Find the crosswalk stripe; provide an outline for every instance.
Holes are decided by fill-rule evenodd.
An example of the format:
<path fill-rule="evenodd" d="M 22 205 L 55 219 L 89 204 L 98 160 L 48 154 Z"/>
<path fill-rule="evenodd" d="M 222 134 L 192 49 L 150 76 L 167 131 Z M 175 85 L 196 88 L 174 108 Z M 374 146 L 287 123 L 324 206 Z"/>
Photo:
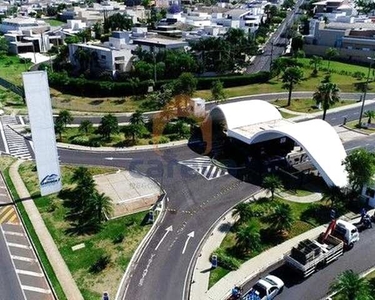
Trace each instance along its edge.
<path fill-rule="evenodd" d="M 11 255 L 11 258 L 14 260 L 18 260 L 28 262 L 37 262 L 37 259 L 25 257 L 13 255 Z"/>
<path fill-rule="evenodd" d="M 229 174 L 227 170 L 214 165 L 209 157 L 197 157 L 197 158 L 180 161 L 178 163 L 185 166 L 190 168 L 201 175 L 208 180 L 210 180 L 218 178 L 226 175 Z"/>
<path fill-rule="evenodd" d="M 10 235 L 24 237 L 24 234 L 20 232 L 5 231 L 2 231 L 5 233 L 3 234 Z"/>
<path fill-rule="evenodd" d="M 10 223 L 14 223 L 18 224 L 19 222 L 17 214 L 16 214 L 12 215 L 12 217 L 7 221 Z"/>

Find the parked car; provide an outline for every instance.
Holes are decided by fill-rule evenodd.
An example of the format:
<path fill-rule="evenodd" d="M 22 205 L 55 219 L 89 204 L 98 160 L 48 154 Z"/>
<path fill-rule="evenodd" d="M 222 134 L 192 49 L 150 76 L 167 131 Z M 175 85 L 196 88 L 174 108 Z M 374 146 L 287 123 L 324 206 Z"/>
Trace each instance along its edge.
<path fill-rule="evenodd" d="M 245 299 L 251 299 L 251 296 L 255 294 L 260 300 L 271 300 L 277 295 L 281 292 L 284 286 L 284 282 L 279 278 L 273 275 L 267 275 L 267 276 L 263 278 L 258 281 L 244 298 Z"/>

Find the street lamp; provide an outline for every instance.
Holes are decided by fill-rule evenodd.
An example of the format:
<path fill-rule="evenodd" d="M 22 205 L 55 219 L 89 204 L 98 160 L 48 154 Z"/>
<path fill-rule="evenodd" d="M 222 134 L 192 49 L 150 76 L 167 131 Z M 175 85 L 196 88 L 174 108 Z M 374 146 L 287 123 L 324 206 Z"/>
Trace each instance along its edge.
<path fill-rule="evenodd" d="M 370 75 L 372 63 L 374 62 L 375 58 L 367 57 L 368 60 L 370 60 L 369 66 L 366 83 L 365 88 L 363 95 L 361 108 L 360 113 L 358 126 L 361 128 L 362 122 L 362 118 L 363 114 L 364 106 L 365 101 L 368 87 Z"/>

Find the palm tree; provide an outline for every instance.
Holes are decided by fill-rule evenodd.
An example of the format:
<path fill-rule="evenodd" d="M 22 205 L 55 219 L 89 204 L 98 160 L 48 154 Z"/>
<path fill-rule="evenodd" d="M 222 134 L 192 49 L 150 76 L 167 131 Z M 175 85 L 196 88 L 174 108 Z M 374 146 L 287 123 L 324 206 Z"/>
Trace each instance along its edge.
<path fill-rule="evenodd" d="M 330 72 L 330 66 L 331 60 L 335 57 L 339 55 L 338 50 L 334 48 L 328 48 L 326 51 L 326 56 L 328 60 L 328 72 Z"/>
<path fill-rule="evenodd" d="M 282 76 L 283 88 L 288 90 L 289 92 L 288 98 L 288 102 L 287 106 L 290 106 L 291 101 L 291 97 L 294 86 L 302 81 L 304 75 L 302 70 L 298 67 L 288 67 Z"/>
<path fill-rule="evenodd" d="M 136 141 L 139 136 L 143 133 L 145 128 L 143 125 L 131 124 L 123 128 L 123 130 L 125 137 L 132 137 L 132 141 L 134 145 Z"/>
<path fill-rule="evenodd" d="M 291 228 L 293 224 L 294 220 L 291 207 L 287 204 L 285 203 L 281 203 L 276 206 L 274 211 L 268 218 L 267 222 L 270 223 L 271 227 L 277 231 L 278 232 L 288 232 Z"/>
<path fill-rule="evenodd" d="M 83 71 L 87 69 L 90 59 L 90 53 L 89 51 L 82 48 L 78 48 L 74 53 L 73 56 L 76 61 L 78 61 L 80 69 L 80 71 Z"/>
<path fill-rule="evenodd" d="M 267 191 L 271 192 L 271 200 L 274 200 L 274 195 L 275 191 L 282 188 L 283 186 L 282 182 L 279 177 L 273 174 L 269 174 L 271 175 L 267 175 L 263 180 L 263 184 L 262 184 L 265 189 L 267 189 Z"/>
<path fill-rule="evenodd" d="M 138 110 L 137 110 L 131 115 L 130 119 L 130 123 L 133 125 L 144 125 L 145 122 L 144 119 L 142 112 Z"/>
<path fill-rule="evenodd" d="M 259 225 L 255 222 L 251 222 L 240 228 L 236 235 L 236 247 L 242 251 L 240 252 L 246 253 L 249 251 L 255 251 L 260 250 L 261 238 L 259 230 Z"/>
<path fill-rule="evenodd" d="M 65 128 L 64 124 L 60 118 L 56 118 L 55 123 L 55 127 L 54 125 L 55 130 L 55 134 L 58 134 L 59 136 L 59 137 L 60 142 L 62 138 L 62 134 L 65 130 Z"/>
<path fill-rule="evenodd" d="M 375 111 L 373 110 L 369 110 L 365 112 L 364 115 L 364 116 L 368 118 L 368 124 L 371 124 L 372 119 L 374 119 L 375 117 Z"/>
<path fill-rule="evenodd" d="M 118 126 L 118 122 L 117 118 L 113 115 L 111 114 L 109 114 L 102 117 L 101 122 L 98 129 L 102 136 L 108 140 L 110 140 L 111 136 L 113 133 L 117 133 L 119 128 Z"/>
<path fill-rule="evenodd" d="M 62 110 L 62 112 L 61 110 L 57 118 L 58 120 L 59 118 L 64 125 L 65 128 L 68 124 L 71 124 L 74 119 L 70 112 L 67 110 Z"/>
<path fill-rule="evenodd" d="M 354 270 L 346 270 L 337 277 L 335 281 L 331 284 L 330 289 L 331 292 L 338 292 L 340 296 L 340 299 L 345 300 L 367 300 L 374 299 L 371 293 L 371 287 L 369 282 L 366 278 L 362 278 L 357 274 L 352 271 Z"/>
<path fill-rule="evenodd" d="M 322 103 L 323 111 L 323 115 L 322 119 L 325 120 L 327 110 L 333 105 L 340 100 L 339 93 L 340 91 L 336 84 L 329 82 L 327 83 L 321 83 L 318 88 L 316 92 L 314 93 L 313 98 L 316 102 L 318 105 Z"/>
<path fill-rule="evenodd" d="M 242 202 L 238 204 L 237 204 L 234 209 L 232 215 L 233 216 L 239 216 L 239 218 L 238 223 L 241 224 L 248 222 L 252 217 L 252 211 L 249 203 L 246 203 Z"/>
<path fill-rule="evenodd" d="M 86 135 L 92 130 L 93 126 L 92 122 L 88 120 L 84 120 L 80 123 L 79 130 L 80 132 L 84 132 Z"/>
<path fill-rule="evenodd" d="M 102 220 L 103 220 L 107 217 L 111 216 L 113 212 L 113 206 L 111 198 L 107 196 L 103 193 L 100 193 L 96 192 L 93 198 L 93 203 L 94 209 L 98 223 L 101 224 Z"/>
<path fill-rule="evenodd" d="M 314 55 L 310 60 L 310 65 L 314 66 L 313 74 L 318 74 L 318 69 L 321 63 L 322 59 L 322 57 Z"/>

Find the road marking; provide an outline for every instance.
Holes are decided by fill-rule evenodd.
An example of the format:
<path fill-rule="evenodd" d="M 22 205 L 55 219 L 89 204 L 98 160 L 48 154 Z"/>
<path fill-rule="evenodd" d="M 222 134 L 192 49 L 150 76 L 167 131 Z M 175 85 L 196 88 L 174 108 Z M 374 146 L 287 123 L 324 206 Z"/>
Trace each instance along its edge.
<path fill-rule="evenodd" d="M 109 157 L 105 157 L 104 159 L 108 160 L 112 160 L 110 161 L 115 160 L 133 160 L 133 158 L 119 158 Z"/>
<path fill-rule="evenodd" d="M 0 122 L 0 130 L 1 138 L 2 138 L 6 154 L 7 153 L 9 153 L 9 150 L 6 138 L 5 139 L 5 135 L 3 127 L 2 122 Z"/>
<path fill-rule="evenodd" d="M 31 249 L 31 247 L 27 245 L 20 244 L 14 243 L 7 243 L 9 247 L 12 247 L 24 249 Z"/>
<path fill-rule="evenodd" d="M 23 125 L 24 127 L 25 124 L 24 120 L 22 116 L 19 116 L 19 118 L 21 125 Z"/>
<path fill-rule="evenodd" d="M 19 224 L 19 222 L 17 214 L 14 214 L 8 221 L 8 223 Z M 18 220 L 17 221 L 17 222 L 14 221 Z"/>
<path fill-rule="evenodd" d="M 40 293 L 49 294 L 51 293 L 51 291 L 46 289 L 34 287 L 31 286 L 21 285 L 21 288 L 24 290 L 36 292 Z"/>
<path fill-rule="evenodd" d="M 44 275 L 42 273 L 29 271 L 24 270 L 16 269 L 16 273 L 23 275 L 25 275 L 37 277 L 44 277 Z"/>
<path fill-rule="evenodd" d="M 147 274 L 150 266 L 152 262 L 154 257 L 157 254 L 151 254 L 150 259 L 149 258 L 148 263 L 145 269 L 143 270 L 142 277 L 139 282 L 138 285 L 138 286 L 142 286 L 144 282 L 145 277 Z"/>
<path fill-rule="evenodd" d="M 350 148 L 346 149 L 346 151 L 349 151 L 360 148 L 362 146 L 357 146 Z"/>
<path fill-rule="evenodd" d="M 6 243 L 5 242 L 7 250 L 11 258 L 12 258 L 12 257 L 10 249 L 8 244 Z M 12 262 L 13 269 L 16 269 L 15 264 L 13 260 L 14 259 L 11 259 L 11 264 Z M 20 286 L 21 286 L 21 282 L 19 277 L 17 274 L 17 280 Z M 23 289 L 21 289 L 24 299 L 27 299 Z M 0 225 L 0 230 L 4 237 L 4 231 L 2 227 Z"/>
<path fill-rule="evenodd" d="M 170 232 L 174 231 L 173 230 L 172 224 L 171 226 L 170 226 L 164 230 L 166 230 L 166 231 L 162 238 L 157 245 L 155 249 L 155 251 L 157 250 L 163 241 L 169 233 Z"/>
<path fill-rule="evenodd" d="M 4 223 L 7 219 L 8 217 L 12 215 L 13 212 L 14 214 L 14 211 L 12 207 L 9 206 L 7 207 L 2 211 L 1 210 L 0 217 L 1 215 L 0 220 L 0 224 Z M 5 215 L 4 213 L 5 211 Z"/>
<path fill-rule="evenodd" d="M 194 237 L 194 231 L 193 231 L 189 233 L 188 236 L 188 237 L 185 243 L 184 247 L 182 251 L 182 254 L 184 254 L 186 250 L 189 240 Z"/>
<path fill-rule="evenodd" d="M 4 234 L 16 236 L 24 237 L 24 234 L 19 232 L 4 231 Z"/>
<path fill-rule="evenodd" d="M 11 255 L 11 257 L 13 260 L 17 260 L 29 262 L 37 262 L 37 259 L 36 259 L 25 257 L 13 255 Z"/>

